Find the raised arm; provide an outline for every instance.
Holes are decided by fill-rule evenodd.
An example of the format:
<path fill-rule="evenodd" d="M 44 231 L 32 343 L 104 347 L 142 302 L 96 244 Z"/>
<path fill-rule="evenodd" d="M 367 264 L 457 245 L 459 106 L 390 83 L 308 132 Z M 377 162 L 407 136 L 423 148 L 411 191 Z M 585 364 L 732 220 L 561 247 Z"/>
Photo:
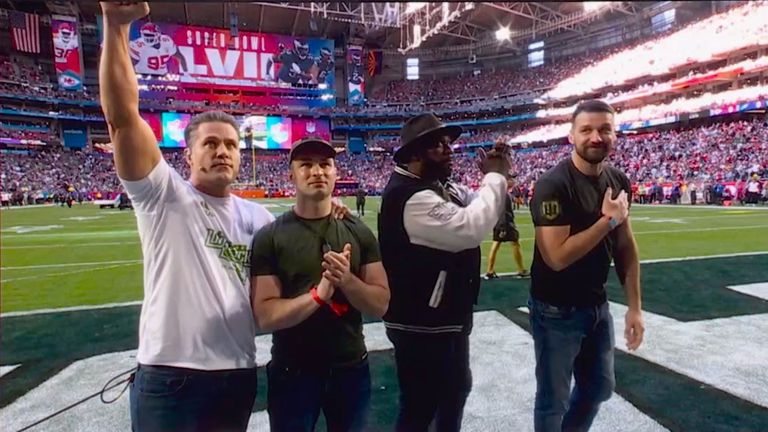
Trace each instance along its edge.
<path fill-rule="evenodd" d="M 444 199 L 431 189 L 416 193 L 407 201 L 404 211 L 404 227 L 412 243 L 451 252 L 455 252 L 479 246 L 485 237 L 493 228 L 502 213 L 506 188 L 506 180 L 503 175 L 496 173 L 488 173 L 485 177 L 476 198 L 465 208 Z"/>
<path fill-rule="evenodd" d="M 104 42 L 100 61 L 99 76 L 101 104 L 114 148 L 114 156 L 117 173 L 120 178 L 131 181 L 144 179 L 162 158 L 152 130 L 139 114 L 139 95 L 137 81 L 129 51 L 128 40 L 130 24 L 135 20 L 142 18 L 149 13 L 149 5 L 145 2 L 126 3 L 126 2 L 115 3 L 101 2 L 104 19 Z"/>

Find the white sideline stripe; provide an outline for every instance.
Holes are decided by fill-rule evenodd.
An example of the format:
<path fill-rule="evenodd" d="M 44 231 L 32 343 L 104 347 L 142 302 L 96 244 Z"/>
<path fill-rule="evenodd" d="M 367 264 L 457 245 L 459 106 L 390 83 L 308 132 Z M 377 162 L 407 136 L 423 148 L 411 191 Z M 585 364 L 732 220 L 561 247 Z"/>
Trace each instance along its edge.
<path fill-rule="evenodd" d="M 26 311 L 4 313 L 0 314 L 2 318 L 8 317 L 34 315 L 37 314 L 87 310 L 119 307 L 140 305 L 142 301 L 132 301 L 134 302 L 114 303 L 92 306 L 80 306 L 63 308 L 45 309 Z M 757 252 L 750 252 L 689 257 L 678 257 L 658 259 L 641 260 L 640 264 L 647 264 L 696 260 L 725 258 L 749 256 L 768 255 L 768 251 L 759 251 Z M 509 273 L 499 273 L 498 276 L 508 276 L 517 275 L 516 271 Z"/>
<path fill-rule="evenodd" d="M 85 306 L 78 306 L 61 308 L 41 309 L 29 311 L 24 311 L 4 313 L 0 314 L 0 317 L 3 318 L 23 316 L 43 314 L 54 313 L 78 311 L 105 309 L 141 305 L 142 301 L 130 301 L 132 302 L 112 303 L 99 305 Z"/>
<path fill-rule="evenodd" d="M 83 266 L 103 265 L 116 264 L 141 263 L 143 261 L 139 259 L 140 260 L 123 260 L 109 261 L 89 262 L 77 263 L 55 264 L 24 266 L 0 267 L 0 270 L 14 270 L 29 269 L 52 268 Z"/>

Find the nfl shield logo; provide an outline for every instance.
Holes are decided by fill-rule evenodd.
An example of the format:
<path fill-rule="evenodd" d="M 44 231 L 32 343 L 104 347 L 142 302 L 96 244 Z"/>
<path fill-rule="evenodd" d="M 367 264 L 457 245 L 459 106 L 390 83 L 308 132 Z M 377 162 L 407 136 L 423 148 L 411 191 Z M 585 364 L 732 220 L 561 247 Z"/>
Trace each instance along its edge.
<path fill-rule="evenodd" d="M 306 125 L 306 131 L 311 134 L 315 132 L 316 130 L 316 126 L 315 122 L 308 122 Z"/>

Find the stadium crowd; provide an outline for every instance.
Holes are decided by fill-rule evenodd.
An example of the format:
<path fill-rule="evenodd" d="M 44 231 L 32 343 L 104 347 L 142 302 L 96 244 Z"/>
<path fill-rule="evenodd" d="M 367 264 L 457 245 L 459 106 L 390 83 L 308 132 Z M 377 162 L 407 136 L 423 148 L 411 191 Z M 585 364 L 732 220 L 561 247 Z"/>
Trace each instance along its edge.
<path fill-rule="evenodd" d="M 656 184 L 674 185 L 665 189 L 663 199 L 672 200 L 671 195 L 675 185 L 684 189 L 687 184 L 694 184 L 701 192 L 714 185 L 735 182 L 736 198 L 743 198 L 745 185 L 756 174 L 762 183 L 768 176 L 768 123 L 755 120 L 711 124 L 689 129 L 621 136 L 610 161 L 626 173 L 633 182 L 651 187 Z M 119 192 L 119 183 L 115 175 L 111 154 L 91 149 L 80 151 L 64 150 L 58 147 L 33 151 L 29 154 L 4 154 L 0 182 L 2 192 L 11 193 L 24 192 L 42 200 L 71 187 L 87 200 L 102 196 L 109 196 Z M 381 193 L 394 167 L 390 151 L 355 154 L 342 153 L 337 160 L 340 179 L 357 182 L 372 194 Z M 239 183 L 265 189 L 270 196 L 292 195 L 293 191 L 287 173 L 287 153 L 269 153 L 256 155 L 256 180 L 254 183 L 251 153 L 243 151 Z M 564 143 L 544 147 L 516 148 L 517 180 L 522 195 L 527 197 L 534 182 L 543 172 L 568 155 L 572 147 Z M 455 179 L 473 187 L 478 187 L 481 177 L 475 166 L 474 152 L 457 150 L 453 165 Z M 165 158 L 186 178 L 188 170 L 182 151 L 164 151 Z M 492 142 L 500 133 L 487 131 L 463 139 L 467 144 L 473 138 L 479 142 Z M 761 193 L 768 193 L 768 185 L 761 185 Z M 388 150 L 397 144 L 394 138 Z"/>

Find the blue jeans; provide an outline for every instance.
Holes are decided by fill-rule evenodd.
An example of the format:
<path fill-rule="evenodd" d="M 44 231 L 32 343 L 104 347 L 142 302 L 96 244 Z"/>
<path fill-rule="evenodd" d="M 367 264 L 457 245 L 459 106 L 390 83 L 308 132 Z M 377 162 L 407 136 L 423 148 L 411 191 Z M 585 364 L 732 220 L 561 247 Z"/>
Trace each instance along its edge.
<path fill-rule="evenodd" d="M 365 430 L 370 405 L 371 391 L 370 371 L 367 358 L 360 363 L 353 366 L 318 370 L 312 370 L 289 367 L 271 362 L 267 365 L 268 387 L 268 409 L 271 432 L 313 432 L 321 410 L 324 414 L 328 432 L 355 432 Z"/>
<path fill-rule="evenodd" d="M 130 407 L 132 431 L 137 432 L 160 431 L 245 431 L 253 408 L 257 387 L 257 375 L 256 368 L 218 371 L 208 371 L 162 366 L 149 366 L 140 364 L 130 387 Z"/>
<path fill-rule="evenodd" d="M 533 334 L 536 358 L 536 375 L 537 385 L 534 414 L 534 428 L 536 432 L 588 431 L 599 409 L 600 404 L 610 398 L 615 387 L 614 366 L 614 338 L 613 321 L 607 303 L 598 306 L 585 308 L 561 307 L 530 299 L 529 304 L 531 325 Z M 571 392 L 571 376 L 575 377 L 575 386 Z"/>
<path fill-rule="evenodd" d="M 458 333 L 426 334 L 387 329 L 387 336 L 394 345 L 400 394 L 400 409 L 396 426 L 397 432 L 426 432 L 433 421 L 437 432 L 458 432 L 461 428 L 464 406 L 472 386 L 472 377 L 469 362 L 469 331 Z"/>

